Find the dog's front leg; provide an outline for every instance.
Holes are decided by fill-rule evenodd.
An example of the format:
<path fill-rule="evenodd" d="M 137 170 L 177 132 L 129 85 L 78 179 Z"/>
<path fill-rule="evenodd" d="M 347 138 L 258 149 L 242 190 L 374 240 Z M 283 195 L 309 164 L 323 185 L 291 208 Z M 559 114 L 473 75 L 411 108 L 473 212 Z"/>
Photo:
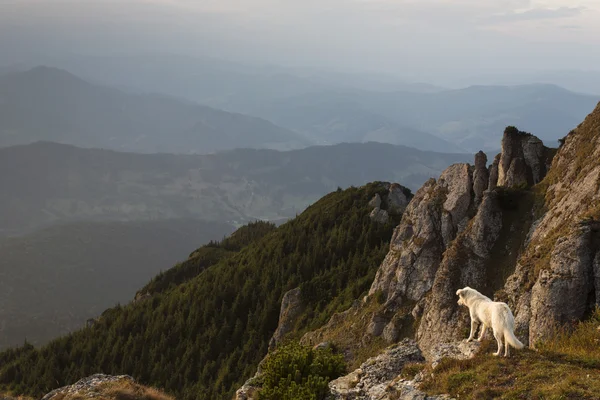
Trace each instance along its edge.
<path fill-rule="evenodd" d="M 469 337 L 468 336 L 467 342 L 471 342 L 474 339 L 475 333 L 477 326 L 477 322 L 473 319 L 471 319 L 471 329 Z"/>
<path fill-rule="evenodd" d="M 487 330 L 487 326 L 486 325 L 482 323 L 480 329 L 480 334 L 477 340 L 477 341 L 481 342 L 484 338 Z"/>

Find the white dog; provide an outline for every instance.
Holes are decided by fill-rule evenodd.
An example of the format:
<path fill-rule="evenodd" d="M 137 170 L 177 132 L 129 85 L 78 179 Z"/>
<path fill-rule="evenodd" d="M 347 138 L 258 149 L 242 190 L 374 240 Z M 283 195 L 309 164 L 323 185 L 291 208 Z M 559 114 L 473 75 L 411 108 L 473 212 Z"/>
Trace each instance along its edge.
<path fill-rule="evenodd" d="M 501 355 L 503 343 L 505 347 L 505 356 L 509 357 L 509 345 L 517 349 L 521 349 L 525 346 L 514 336 L 514 317 L 510 309 L 506 303 L 500 302 L 494 302 L 490 299 L 469 286 L 455 292 L 459 297 L 458 304 L 468 307 L 471 319 L 471 330 L 470 335 L 467 341 L 473 341 L 475 334 L 477 325 L 481 324 L 480 334 L 477 340 L 482 341 L 488 327 L 492 328 L 494 336 L 498 343 L 498 351 L 493 354 L 497 356 Z"/>

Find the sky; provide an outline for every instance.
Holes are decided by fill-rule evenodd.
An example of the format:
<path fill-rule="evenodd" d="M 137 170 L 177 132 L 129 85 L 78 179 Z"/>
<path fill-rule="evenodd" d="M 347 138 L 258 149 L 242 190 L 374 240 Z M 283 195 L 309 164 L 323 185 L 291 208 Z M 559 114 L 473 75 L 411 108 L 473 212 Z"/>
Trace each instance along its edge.
<path fill-rule="evenodd" d="M 87 0 L 71 1 L 49 0 L 0 0 L 0 65 L 29 60 L 49 54 L 79 54 L 100 55 L 157 53 L 215 57 L 244 62 L 293 66 L 310 66 L 347 70 L 378 71 L 406 76 L 423 77 L 445 74 L 465 75 L 497 71 L 576 70 L 600 70 L 600 0 L 215 0 Z"/>

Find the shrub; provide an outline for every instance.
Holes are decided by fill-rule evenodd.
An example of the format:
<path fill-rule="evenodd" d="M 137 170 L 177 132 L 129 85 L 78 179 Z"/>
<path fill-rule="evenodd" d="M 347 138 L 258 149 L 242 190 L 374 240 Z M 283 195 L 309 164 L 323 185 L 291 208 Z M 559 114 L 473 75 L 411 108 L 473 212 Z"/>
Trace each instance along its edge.
<path fill-rule="evenodd" d="M 342 354 L 334 354 L 330 348 L 317 350 L 294 343 L 280 347 L 268 356 L 264 364 L 261 379 L 263 383 L 262 389 L 259 393 L 259 399 L 264 400 L 317 400 L 324 399 L 328 392 L 328 382 L 340 376 L 346 370 Z"/>

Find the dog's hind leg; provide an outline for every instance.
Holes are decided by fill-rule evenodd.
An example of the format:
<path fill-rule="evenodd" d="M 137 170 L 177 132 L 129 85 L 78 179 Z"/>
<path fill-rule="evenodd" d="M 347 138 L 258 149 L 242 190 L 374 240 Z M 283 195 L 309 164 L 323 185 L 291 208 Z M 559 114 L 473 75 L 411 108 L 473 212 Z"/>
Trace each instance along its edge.
<path fill-rule="evenodd" d="M 484 338 L 486 334 L 487 328 L 487 327 L 483 322 L 480 327 L 480 334 L 477 340 L 477 341 L 481 342 Z"/>
<path fill-rule="evenodd" d="M 503 341 L 502 343 L 503 336 L 501 332 L 494 331 L 494 336 L 497 341 L 498 345 L 498 349 L 496 353 L 493 354 L 496 356 L 500 356 L 502 353 L 503 345 Z"/>
<path fill-rule="evenodd" d="M 510 346 L 508 340 L 505 338 L 504 337 L 505 343 L 505 352 L 504 356 L 507 357 L 511 356 L 510 355 Z"/>

